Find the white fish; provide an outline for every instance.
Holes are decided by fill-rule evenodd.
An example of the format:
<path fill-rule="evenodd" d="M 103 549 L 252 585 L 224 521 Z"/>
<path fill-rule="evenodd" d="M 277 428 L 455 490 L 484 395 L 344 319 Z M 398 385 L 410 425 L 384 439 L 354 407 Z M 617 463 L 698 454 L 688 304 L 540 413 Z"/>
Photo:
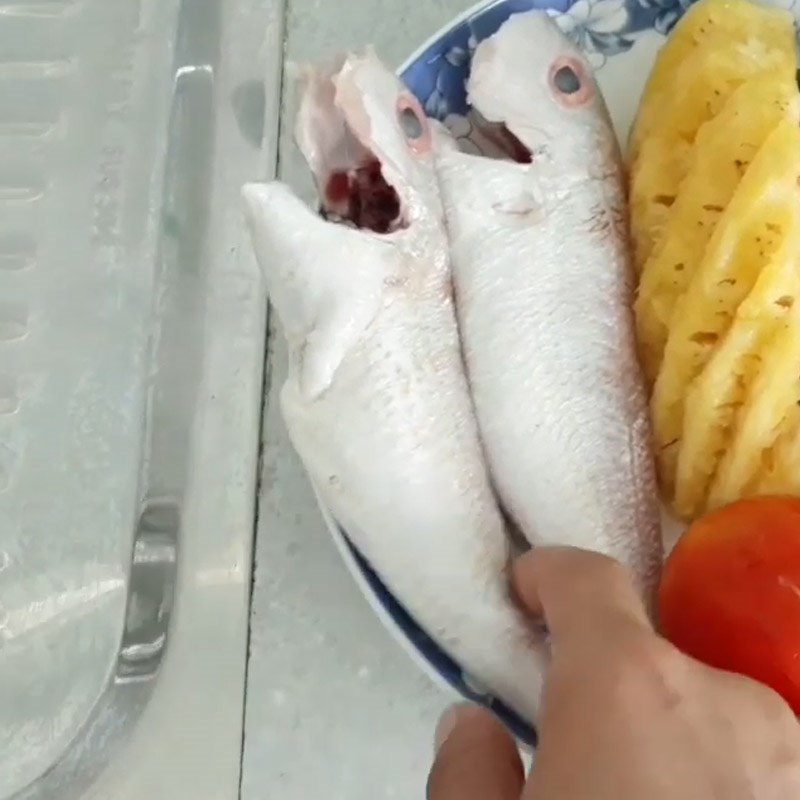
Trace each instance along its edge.
<path fill-rule="evenodd" d="M 508 597 L 507 577 L 508 545 L 505 528 L 488 479 L 461 358 L 451 287 L 448 251 L 428 125 L 420 106 L 392 74 L 371 54 L 349 57 L 332 72 L 306 75 L 296 137 L 315 175 L 328 221 L 313 213 L 282 184 L 250 185 L 243 189 L 256 252 L 289 345 L 289 375 L 281 393 L 282 411 L 292 440 L 321 498 L 365 557 L 419 624 L 476 679 L 530 721 L 534 720 L 546 651 Z"/>
<path fill-rule="evenodd" d="M 450 241 L 457 312 L 470 384 L 492 477 L 504 506 L 531 544 L 566 544 L 607 553 L 631 567 L 647 591 L 655 585 L 662 554 L 646 395 L 636 355 L 631 309 L 633 282 L 628 253 L 625 199 L 617 144 L 602 97 L 586 60 L 543 11 L 514 14 L 497 33 L 477 46 L 468 83 L 468 101 L 490 125 L 491 139 L 506 143 L 507 159 L 458 152 L 453 142 L 442 137 L 437 163 Z"/>

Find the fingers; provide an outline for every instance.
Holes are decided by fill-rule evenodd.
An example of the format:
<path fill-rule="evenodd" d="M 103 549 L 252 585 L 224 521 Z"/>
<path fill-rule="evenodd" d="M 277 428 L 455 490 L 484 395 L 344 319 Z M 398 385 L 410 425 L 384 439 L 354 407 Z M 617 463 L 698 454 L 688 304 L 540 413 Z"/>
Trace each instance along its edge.
<path fill-rule="evenodd" d="M 513 564 L 512 577 L 515 591 L 520 601 L 532 615 L 544 616 L 554 642 L 567 639 L 594 640 L 621 626 L 652 629 L 642 601 L 629 574 L 614 560 L 599 554 L 567 547 L 540 547 L 529 551 Z"/>
<path fill-rule="evenodd" d="M 463 705 L 453 707 L 444 716 L 437 731 L 438 752 L 428 780 L 428 800 L 518 800 L 524 783 L 524 773 L 522 763 L 513 739 L 491 713 L 477 706 Z"/>

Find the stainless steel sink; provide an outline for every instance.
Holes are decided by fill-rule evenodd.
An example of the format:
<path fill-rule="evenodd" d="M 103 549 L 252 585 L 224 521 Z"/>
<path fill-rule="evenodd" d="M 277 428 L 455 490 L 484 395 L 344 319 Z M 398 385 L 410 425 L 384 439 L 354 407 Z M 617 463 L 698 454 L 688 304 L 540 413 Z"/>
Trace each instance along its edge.
<path fill-rule="evenodd" d="M 239 186 L 270 165 L 270 147 L 261 147 L 280 70 L 280 21 L 272 3 L 255 0 L 0 0 L 0 799 L 234 798 L 238 790 L 266 301 L 237 210 Z"/>

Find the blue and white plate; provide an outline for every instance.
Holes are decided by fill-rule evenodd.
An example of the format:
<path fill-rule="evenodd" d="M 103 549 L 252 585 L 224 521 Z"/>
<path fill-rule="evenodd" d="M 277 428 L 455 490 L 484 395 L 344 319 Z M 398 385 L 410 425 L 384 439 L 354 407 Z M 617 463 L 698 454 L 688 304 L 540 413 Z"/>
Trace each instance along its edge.
<path fill-rule="evenodd" d="M 469 10 L 432 37 L 400 69 L 400 74 L 425 108 L 428 115 L 445 122 L 461 141 L 462 147 L 480 152 L 481 144 L 468 121 L 465 82 L 469 72 L 471 55 L 477 43 L 493 34 L 512 14 L 537 8 L 547 10 L 566 34 L 582 48 L 593 65 L 620 140 L 624 143 L 656 53 L 663 40 L 693 0 L 489 0 Z M 525 745 L 535 747 L 536 735 L 514 710 L 485 691 L 426 634 L 386 587 L 331 517 L 326 514 L 328 524 L 345 562 L 378 616 L 424 671 L 440 684 L 444 683 L 463 697 L 491 708 Z M 792 10 L 800 0 L 777 0 L 774 4 Z M 664 532 L 672 539 L 674 531 Z"/>

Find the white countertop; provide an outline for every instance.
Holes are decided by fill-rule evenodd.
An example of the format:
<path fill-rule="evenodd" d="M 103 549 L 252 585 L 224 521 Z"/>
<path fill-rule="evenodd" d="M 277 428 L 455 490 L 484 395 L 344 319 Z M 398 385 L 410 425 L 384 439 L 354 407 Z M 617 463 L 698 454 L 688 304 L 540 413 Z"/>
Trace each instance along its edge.
<path fill-rule="evenodd" d="M 308 800 L 322 791 L 329 800 L 370 800 L 423 797 L 436 717 L 451 699 L 430 683 L 378 622 L 346 571 L 324 525 L 300 463 L 289 443 L 276 402 L 285 374 L 285 346 L 273 319 L 271 323 L 263 433 L 264 445 L 252 605 L 250 656 L 247 690 L 242 783 L 243 800 Z M 305 166 L 290 140 L 293 116 L 291 63 L 324 59 L 338 51 L 373 43 L 387 63 L 397 64 L 447 21 L 469 6 L 471 0 L 287 0 L 284 22 L 286 68 L 278 153 L 279 177 L 308 192 L 310 185 Z"/>

